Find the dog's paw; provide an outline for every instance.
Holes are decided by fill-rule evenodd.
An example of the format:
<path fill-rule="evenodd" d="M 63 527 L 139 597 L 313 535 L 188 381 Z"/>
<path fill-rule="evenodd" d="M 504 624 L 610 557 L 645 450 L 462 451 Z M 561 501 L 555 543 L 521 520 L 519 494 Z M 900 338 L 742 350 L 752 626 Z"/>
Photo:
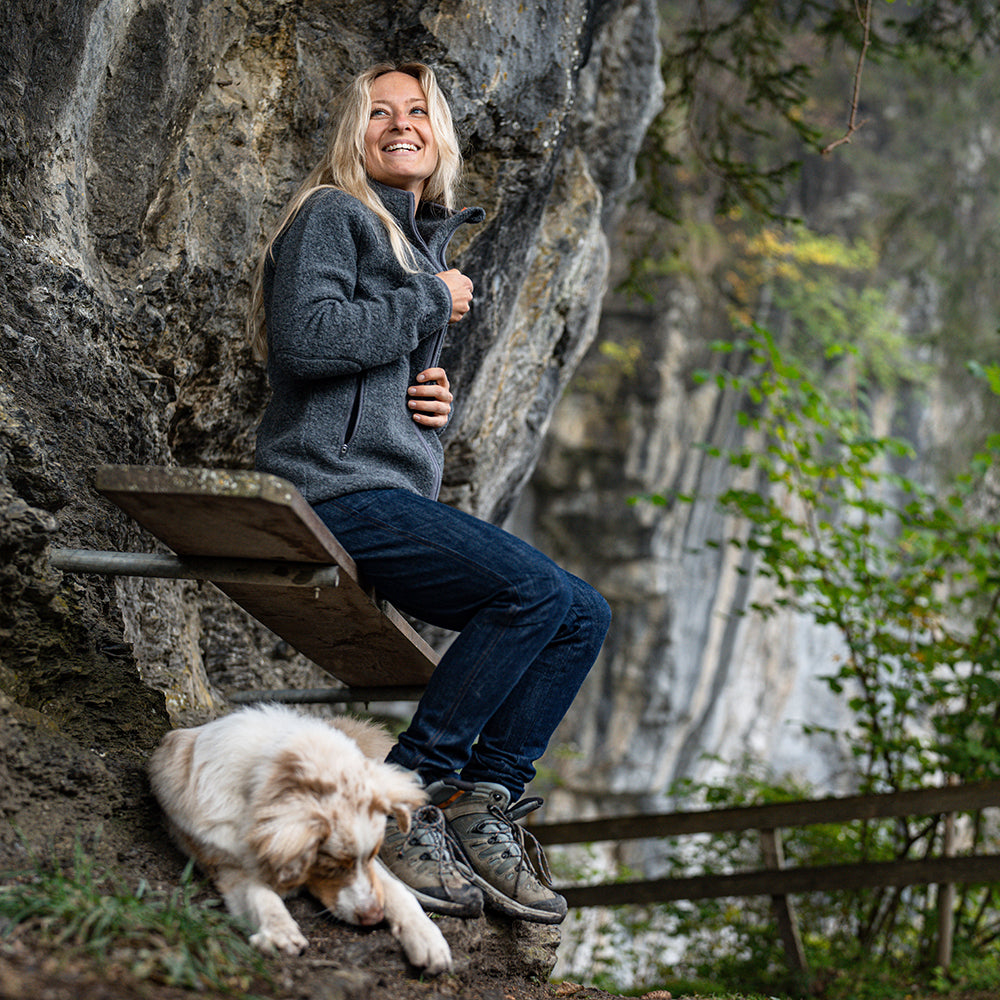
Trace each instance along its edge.
<path fill-rule="evenodd" d="M 263 927 L 250 937 L 250 943 L 260 951 L 270 954 L 278 952 L 291 956 L 297 956 L 302 954 L 308 946 L 308 939 L 303 935 L 293 920 L 288 923 L 276 926 Z"/>
<path fill-rule="evenodd" d="M 441 931 L 430 919 L 425 917 L 425 921 L 404 926 L 399 930 L 398 937 L 409 961 L 413 966 L 423 969 L 427 974 L 436 975 L 451 970 L 452 960 L 450 949 Z"/>

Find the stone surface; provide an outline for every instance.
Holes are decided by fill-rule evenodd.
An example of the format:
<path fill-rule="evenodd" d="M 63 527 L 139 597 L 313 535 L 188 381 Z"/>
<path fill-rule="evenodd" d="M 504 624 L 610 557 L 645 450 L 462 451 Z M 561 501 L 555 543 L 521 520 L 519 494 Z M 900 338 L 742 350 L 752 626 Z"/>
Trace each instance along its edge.
<path fill-rule="evenodd" d="M 679 780 L 704 781 L 731 777 L 731 764 L 749 760 L 751 769 L 790 772 L 827 792 L 845 792 L 847 745 L 801 734 L 802 721 L 847 729 L 848 713 L 820 680 L 840 651 L 834 635 L 801 618 L 781 614 L 766 621 L 745 613 L 753 601 L 767 601 L 766 582 L 754 577 L 743 552 L 719 543 L 741 528 L 721 515 L 710 499 L 737 482 L 727 464 L 710 458 L 699 442 L 727 451 L 741 447 L 743 432 L 732 410 L 733 400 L 720 394 L 713 379 L 697 384 L 692 373 L 721 365 L 708 345 L 720 332 L 706 303 L 679 277 L 662 281 L 652 304 L 609 294 L 597 340 L 554 415 L 541 459 L 514 520 L 518 529 L 559 562 L 597 587 L 612 604 L 612 626 L 601 654 L 543 759 L 548 819 L 670 812 L 682 807 L 672 791 Z M 598 969 L 611 970 L 616 983 L 636 985 L 684 944 L 654 929 L 636 935 L 608 909 L 573 910 L 565 925 L 556 976 L 587 980 Z M 675 843 L 664 840 L 601 843 L 554 852 L 557 871 L 581 872 L 582 884 L 600 884 L 626 870 L 644 878 L 664 877 Z M 695 503 L 630 501 L 655 494 L 669 499 L 679 493 L 705 498 Z"/>
<path fill-rule="evenodd" d="M 486 207 L 488 220 L 456 248 L 456 263 L 473 276 L 479 290 L 474 313 L 452 336 L 444 357 L 459 399 L 447 437 L 446 499 L 488 518 L 503 519 L 533 467 L 552 408 L 595 332 L 608 259 L 607 236 L 659 93 L 654 6 L 649 0 L 567 0 L 561 4 L 447 3 L 228 4 L 208 2 L 4 4 L 9 33 L 0 95 L 3 244 L 2 376 L 5 468 L 16 495 L 57 517 L 57 543 L 132 548 L 150 544 L 92 493 L 91 469 L 105 461 L 241 468 L 251 464 L 254 429 L 267 389 L 241 332 L 251 256 L 294 184 L 323 149 L 331 99 L 352 71 L 379 58 L 418 57 L 432 62 L 451 97 L 467 158 L 466 200 Z M 102 594 L 109 624 L 135 655 L 140 672 L 166 691 L 174 717 L 216 711 L 208 649 L 235 644 L 247 682 L 261 672 L 253 662 L 270 655 L 251 626 L 225 624 L 195 587 L 172 584 L 106 584 L 79 578 L 71 585 Z"/>
<path fill-rule="evenodd" d="M 549 798 L 553 816 L 668 811 L 676 807 L 671 788 L 680 778 L 707 778 L 718 769 L 712 758 L 735 762 L 746 756 L 834 791 L 847 748 L 802 737 L 799 722 L 846 723 L 847 712 L 818 679 L 839 651 L 835 636 L 791 615 L 779 615 L 767 621 L 746 614 L 752 602 L 766 599 L 766 582 L 755 577 L 745 551 L 709 545 L 733 536 L 740 526 L 722 516 L 710 499 L 739 482 L 727 463 L 710 458 L 700 443 L 728 452 L 744 444 L 731 397 L 721 395 L 714 381 L 694 382 L 693 371 L 723 364 L 708 348 L 716 335 L 711 316 L 683 280 L 671 279 L 652 305 L 610 296 L 598 338 L 619 345 L 613 354 L 592 350 L 553 419 L 545 451 L 516 520 L 544 550 L 595 585 L 612 604 L 613 624 L 604 650 L 555 739 L 576 751 L 553 763 L 561 779 Z M 660 506 L 641 497 L 704 497 L 693 505 L 673 499 Z M 736 354 L 725 356 L 727 364 L 740 364 Z"/>

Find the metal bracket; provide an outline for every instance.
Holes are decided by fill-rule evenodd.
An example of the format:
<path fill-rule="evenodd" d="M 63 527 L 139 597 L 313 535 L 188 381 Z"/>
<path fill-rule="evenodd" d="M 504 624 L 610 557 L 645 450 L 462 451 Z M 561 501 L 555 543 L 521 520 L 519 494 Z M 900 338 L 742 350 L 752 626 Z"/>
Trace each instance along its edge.
<path fill-rule="evenodd" d="M 285 704 L 337 704 L 406 701 L 419 701 L 425 691 L 423 687 L 408 686 L 382 687 L 321 688 L 317 689 L 283 689 L 268 691 L 239 691 L 227 695 L 228 700 L 237 704 L 252 704 L 264 702 L 273 702 Z"/>
<path fill-rule="evenodd" d="M 151 553 L 126 553 L 114 551 L 54 548 L 50 552 L 50 564 L 63 572 L 170 579 L 206 580 L 210 582 L 272 587 L 333 588 L 339 586 L 339 567 L 312 563 L 224 558 L 180 557 L 174 555 Z M 364 687 L 234 692 L 226 698 L 236 704 L 271 702 L 290 704 L 337 704 L 406 701 L 419 701 L 425 688 L 414 686 Z"/>
<path fill-rule="evenodd" d="M 207 580 L 213 582 L 266 586 L 316 588 L 333 588 L 339 585 L 339 566 L 314 563 L 216 558 L 188 557 L 151 553 L 137 553 L 61 548 L 52 548 L 50 552 L 50 564 L 68 573 L 90 573 L 115 576 L 131 576 L 173 579 Z"/>

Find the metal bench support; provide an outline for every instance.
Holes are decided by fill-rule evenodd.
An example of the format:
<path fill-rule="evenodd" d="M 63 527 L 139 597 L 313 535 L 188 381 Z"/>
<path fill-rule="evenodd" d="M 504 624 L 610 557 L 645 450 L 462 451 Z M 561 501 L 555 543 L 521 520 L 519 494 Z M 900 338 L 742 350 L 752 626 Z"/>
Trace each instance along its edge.
<path fill-rule="evenodd" d="M 338 586 L 340 577 L 339 567 L 280 561 L 187 557 L 153 553 L 136 553 L 64 548 L 53 548 L 50 553 L 50 563 L 64 572 L 171 579 L 206 580 L 215 583 L 237 583 L 269 586 L 325 588 Z"/>

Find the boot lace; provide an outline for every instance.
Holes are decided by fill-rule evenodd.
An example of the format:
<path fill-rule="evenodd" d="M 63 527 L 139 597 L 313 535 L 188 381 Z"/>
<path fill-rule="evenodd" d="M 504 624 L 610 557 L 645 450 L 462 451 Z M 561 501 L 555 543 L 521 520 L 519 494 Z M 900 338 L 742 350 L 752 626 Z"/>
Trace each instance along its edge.
<path fill-rule="evenodd" d="M 405 852 L 411 849 L 420 850 L 419 859 L 436 865 L 438 880 L 450 896 L 453 883 L 463 884 L 468 882 L 455 859 L 459 856 L 457 842 L 447 827 L 441 810 L 432 805 L 425 805 L 412 813 L 410 829 L 397 850 L 397 858 L 401 858 Z"/>
<path fill-rule="evenodd" d="M 519 825 L 516 821 L 542 805 L 542 798 L 531 798 L 520 801 L 506 810 L 491 802 L 486 808 L 496 822 L 484 821 L 480 826 L 480 832 L 488 835 L 489 844 L 502 845 L 501 859 L 516 859 L 517 876 L 526 875 L 537 878 L 547 888 L 553 888 L 553 880 L 543 848 L 537 839 L 530 831 Z M 534 865 L 528 855 L 529 849 L 535 860 Z M 516 845 L 516 852 L 509 849 L 511 844 Z M 509 870 L 510 864 L 500 867 Z"/>

